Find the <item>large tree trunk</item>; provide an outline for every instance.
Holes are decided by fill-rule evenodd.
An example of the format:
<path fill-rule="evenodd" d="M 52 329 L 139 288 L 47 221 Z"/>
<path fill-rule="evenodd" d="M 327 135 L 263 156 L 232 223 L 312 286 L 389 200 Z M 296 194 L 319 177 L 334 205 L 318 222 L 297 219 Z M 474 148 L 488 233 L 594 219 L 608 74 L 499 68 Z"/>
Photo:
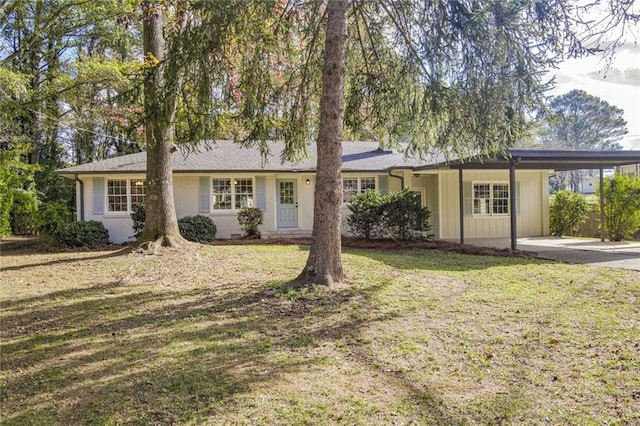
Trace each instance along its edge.
<path fill-rule="evenodd" d="M 347 13 L 348 1 L 342 0 L 329 0 L 328 5 L 328 16 L 324 56 L 322 96 L 320 106 L 320 124 L 317 145 L 317 176 L 315 190 L 314 219 L 310 251 L 306 266 L 296 281 L 301 284 L 319 284 L 329 286 L 341 282 L 343 275 L 341 260 L 341 195 L 342 183 L 341 178 L 342 156 L 342 128 L 344 108 L 344 86 L 346 66 Z"/>
<path fill-rule="evenodd" d="M 173 194 L 172 175 L 172 154 L 175 150 L 173 120 L 175 112 L 177 96 L 172 92 L 176 88 L 167 89 L 165 79 L 166 65 L 164 61 L 166 48 L 163 32 L 162 6 L 145 4 L 145 15 L 143 25 L 144 52 L 148 67 L 144 82 L 145 136 L 147 151 L 146 195 L 145 204 L 146 211 L 145 226 L 141 239 L 152 242 L 150 248 L 155 253 L 161 245 L 176 247 L 185 241 L 179 232 Z"/>

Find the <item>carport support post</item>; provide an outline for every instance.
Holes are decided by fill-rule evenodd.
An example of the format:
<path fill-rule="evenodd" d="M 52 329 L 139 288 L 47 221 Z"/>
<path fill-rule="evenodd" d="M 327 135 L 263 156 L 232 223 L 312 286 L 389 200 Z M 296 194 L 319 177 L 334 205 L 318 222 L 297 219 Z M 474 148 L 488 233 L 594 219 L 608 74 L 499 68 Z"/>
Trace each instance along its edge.
<path fill-rule="evenodd" d="M 511 250 L 517 250 L 517 238 L 516 215 L 516 202 L 515 198 L 516 190 L 515 192 L 516 184 L 515 171 L 516 163 L 519 161 L 516 159 L 510 159 L 509 180 L 509 184 L 510 218 Z"/>
<path fill-rule="evenodd" d="M 601 242 L 604 242 L 605 238 L 605 223 L 604 200 L 604 183 L 603 168 L 599 168 L 599 177 L 600 195 L 599 199 L 600 205 L 600 234 Z"/>
<path fill-rule="evenodd" d="M 464 205 L 463 182 L 463 171 L 462 167 L 458 167 L 459 191 L 459 217 L 460 239 L 460 244 L 464 244 Z"/>

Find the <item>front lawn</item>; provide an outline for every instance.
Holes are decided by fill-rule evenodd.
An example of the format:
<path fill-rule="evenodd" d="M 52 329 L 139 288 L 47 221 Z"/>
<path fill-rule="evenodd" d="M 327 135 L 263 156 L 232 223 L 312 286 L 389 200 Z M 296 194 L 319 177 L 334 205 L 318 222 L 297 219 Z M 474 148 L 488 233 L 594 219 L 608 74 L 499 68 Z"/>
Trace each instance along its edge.
<path fill-rule="evenodd" d="M 349 285 L 331 292 L 317 290 L 285 290 L 283 286 L 303 268 L 308 248 L 294 245 L 204 246 L 181 255 L 149 256 L 118 250 L 47 253 L 26 248 L 2 249 L 0 414 L 3 424 L 71 425 L 76 424 L 363 424 L 640 424 L 640 272 L 520 259 L 466 255 L 427 249 L 395 250 L 348 249 L 342 257 Z"/>

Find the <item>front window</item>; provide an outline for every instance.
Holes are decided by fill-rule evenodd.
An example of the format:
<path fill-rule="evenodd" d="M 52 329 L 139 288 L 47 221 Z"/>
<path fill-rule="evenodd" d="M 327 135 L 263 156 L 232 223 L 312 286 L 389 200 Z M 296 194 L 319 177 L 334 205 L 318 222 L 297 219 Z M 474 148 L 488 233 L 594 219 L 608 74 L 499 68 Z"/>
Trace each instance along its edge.
<path fill-rule="evenodd" d="M 343 203 L 350 203 L 356 193 L 361 193 L 372 190 L 376 190 L 376 177 L 347 177 L 343 179 Z"/>
<path fill-rule="evenodd" d="M 375 181 L 375 177 L 364 177 L 360 179 L 360 192 L 365 192 L 369 190 L 375 190 L 376 188 Z"/>
<path fill-rule="evenodd" d="M 496 214 L 500 215 L 509 214 L 509 193 L 508 184 L 493 184 L 492 201 L 492 214 Z"/>
<path fill-rule="evenodd" d="M 505 183 L 474 183 L 473 188 L 473 211 L 474 215 L 483 215 L 487 216 L 496 215 L 505 215 L 509 214 L 509 186 Z"/>
<path fill-rule="evenodd" d="M 343 178 L 343 203 L 349 203 L 352 201 L 353 195 L 358 192 L 358 178 Z"/>
<path fill-rule="evenodd" d="M 253 207 L 254 203 L 254 187 L 252 178 L 212 178 L 212 194 L 213 210 L 224 211 L 235 211 L 247 207 Z"/>
<path fill-rule="evenodd" d="M 127 180 L 123 179 L 113 180 L 111 179 L 107 181 L 107 196 L 108 212 L 128 212 L 127 195 Z"/>
<path fill-rule="evenodd" d="M 108 212 L 117 213 L 129 213 L 136 205 L 144 203 L 146 192 L 145 179 L 107 179 L 107 204 Z"/>
<path fill-rule="evenodd" d="M 213 181 L 213 210 L 232 210 L 231 196 L 232 192 L 231 189 L 231 179 L 227 178 L 222 179 L 214 178 Z"/>
<path fill-rule="evenodd" d="M 144 179 L 133 179 L 130 181 L 131 195 L 131 209 L 135 208 L 138 205 L 144 204 L 146 193 L 146 185 Z"/>
<path fill-rule="evenodd" d="M 234 183 L 235 197 L 235 209 L 240 209 L 248 207 L 253 207 L 253 184 L 252 179 L 236 179 Z"/>

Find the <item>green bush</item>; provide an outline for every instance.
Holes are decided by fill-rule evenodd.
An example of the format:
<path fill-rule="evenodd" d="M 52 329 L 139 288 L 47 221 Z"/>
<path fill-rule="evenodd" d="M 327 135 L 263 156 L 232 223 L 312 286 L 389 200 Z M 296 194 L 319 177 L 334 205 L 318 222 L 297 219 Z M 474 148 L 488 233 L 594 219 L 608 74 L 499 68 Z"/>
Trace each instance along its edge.
<path fill-rule="evenodd" d="M 264 217 L 263 212 L 259 208 L 251 207 L 246 207 L 241 210 L 238 215 L 238 221 L 246 237 L 256 238 L 260 238 L 260 232 L 258 228 L 263 222 Z"/>
<path fill-rule="evenodd" d="M 576 231 L 579 224 L 586 218 L 589 208 L 585 199 L 580 195 L 568 190 L 560 190 L 550 199 L 550 231 L 552 235 L 560 237 L 571 231 Z"/>
<path fill-rule="evenodd" d="M 11 234 L 11 224 L 10 215 L 11 209 L 13 205 L 13 191 L 9 190 L 5 190 L 5 188 L 0 188 L 0 236 L 5 236 Z"/>
<path fill-rule="evenodd" d="M 353 201 L 348 207 L 352 213 L 347 219 L 347 223 L 352 234 L 359 237 L 369 239 L 375 239 L 388 237 L 400 241 L 427 238 L 429 234 L 430 226 L 428 222 L 430 215 L 430 211 L 421 205 L 419 197 L 416 193 L 405 188 L 404 190 L 382 196 L 377 191 L 368 191 L 364 193 L 354 195 Z"/>
<path fill-rule="evenodd" d="M 83 247 L 94 248 L 104 244 L 108 244 L 109 240 L 109 236 L 108 231 L 101 222 L 95 221 L 89 221 L 85 222 L 73 222 L 61 224 L 51 232 L 52 239 L 56 245 L 67 247 Z"/>
<path fill-rule="evenodd" d="M 68 223 L 72 221 L 72 214 L 66 204 L 58 202 L 48 202 L 41 205 L 36 215 L 36 228 L 41 234 L 50 235 L 58 227 L 63 224 Z"/>
<path fill-rule="evenodd" d="M 15 234 L 36 234 L 35 217 L 38 207 L 38 202 L 35 193 L 19 189 L 12 191 L 13 195 L 13 199 L 10 210 L 11 226 L 11 231 Z"/>
<path fill-rule="evenodd" d="M 131 216 L 133 223 L 132 227 L 134 232 L 133 237 L 138 238 L 141 236 L 145 226 L 146 213 L 145 209 L 145 205 L 141 203 L 142 204 L 137 204 L 133 207 L 132 211 Z"/>
<path fill-rule="evenodd" d="M 378 191 L 367 191 L 363 193 L 354 194 L 351 203 L 347 205 L 351 213 L 346 220 L 351 233 L 355 236 L 360 238 L 371 239 L 381 238 L 384 230 L 383 213 L 383 206 L 384 198 Z"/>
<path fill-rule="evenodd" d="M 384 197 L 383 212 L 383 216 L 387 234 L 395 240 L 403 241 L 411 239 L 419 239 L 428 237 L 430 228 L 428 222 L 430 215 L 430 211 L 426 208 L 422 206 L 418 194 L 406 188 L 401 191 L 389 194 Z"/>
<path fill-rule="evenodd" d="M 11 209 L 11 213 L 16 214 L 35 214 L 38 209 L 38 204 L 36 196 L 33 192 L 22 190 L 13 190 L 13 203 Z"/>
<path fill-rule="evenodd" d="M 202 215 L 198 215 L 194 216 L 187 216 L 178 220 L 178 224 L 181 235 L 187 240 L 202 243 L 214 241 L 217 230 L 216 226 L 210 218 Z"/>
<path fill-rule="evenodd" d="M 608 239 L 612 241 L 619 241 L 631 237 L 640 230 L 640 179 L 630 177 L 623 175 L 615 175 L 614 177 L 606 178 L 604 184 L 605 233 Z"/>

